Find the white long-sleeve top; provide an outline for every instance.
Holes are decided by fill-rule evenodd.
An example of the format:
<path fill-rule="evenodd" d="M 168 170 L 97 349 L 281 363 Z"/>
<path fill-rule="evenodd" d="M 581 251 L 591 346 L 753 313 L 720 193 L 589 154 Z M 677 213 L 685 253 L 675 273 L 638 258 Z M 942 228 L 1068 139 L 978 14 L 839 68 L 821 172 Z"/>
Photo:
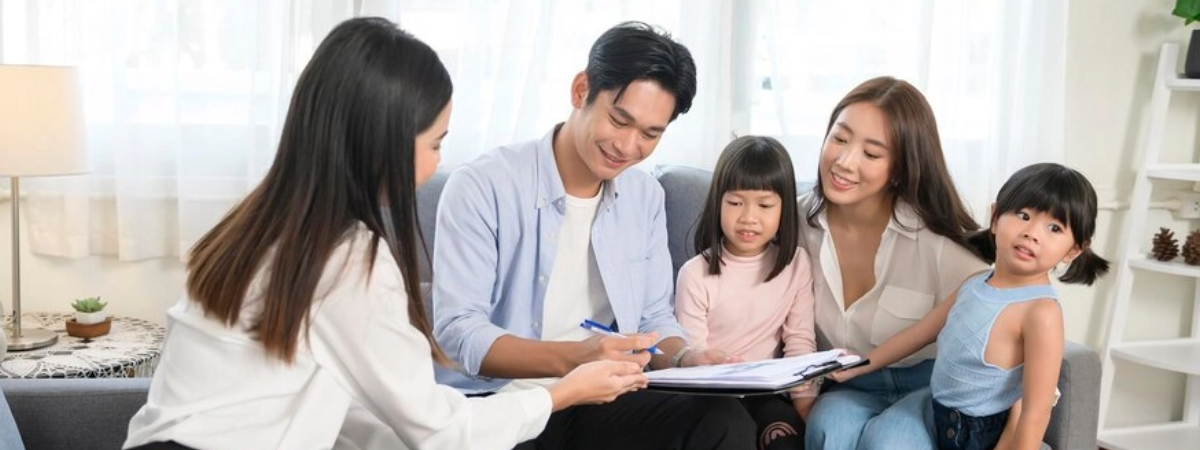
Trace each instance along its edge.
<path fill-rule="evenodd" d="M 371 268 L 368 259 L 371 233 L 361 224 L 349 231 L 326 265 L 310 314 L 311 325 L 298 344 L 294 364 L 285 364 L 267 356 L 262 345 L 247 334 L 248 324 L 260 306 L 265 269 L 257 274 L 244 303 L 241 323 L 233 328 L 205 315 L 199 305 L 186 297 L 168 311 L 169 330 L 161 360 L 152 382 L 147 403 L 131 420 L 125 448 L 156 441 L 173 441 L 197 449 L 332 449 L 352 404 L 389 427 L 408 449 L 507 449 L 536 436 L 545 426 L 553 404 L 544 388 L 469 400 L 453 388 L 435 384 L 430 347 L 425 337 L 409 323 L 407 298 L 400 271 L 381 240 Z M 351 431 L 341 439 L 368 443 L 377 437 L 356 438 Z"/>

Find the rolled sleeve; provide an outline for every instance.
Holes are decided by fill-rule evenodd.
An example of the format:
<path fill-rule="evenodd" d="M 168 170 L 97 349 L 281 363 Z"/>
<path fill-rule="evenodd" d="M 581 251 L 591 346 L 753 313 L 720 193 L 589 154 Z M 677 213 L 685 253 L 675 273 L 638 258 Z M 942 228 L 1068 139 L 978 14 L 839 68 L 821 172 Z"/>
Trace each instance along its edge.
<path fill-rule="evenodd" d="M 436 221 L 437 235 L 434 246 L 433 265 L 434 274 L 432 296 L 434 331 L 437 340 L 451 359 L 460 364 L 473 376 L 479 373 L 484 359 L 495 340 L 508 332 L 491 322 L 493 287 L 496 280 L 497 260 L 495 203 L 490 201 L 484 184 L 475 170 L 470 167 L 463 167 L 450 176 L 441 195 Z"/>

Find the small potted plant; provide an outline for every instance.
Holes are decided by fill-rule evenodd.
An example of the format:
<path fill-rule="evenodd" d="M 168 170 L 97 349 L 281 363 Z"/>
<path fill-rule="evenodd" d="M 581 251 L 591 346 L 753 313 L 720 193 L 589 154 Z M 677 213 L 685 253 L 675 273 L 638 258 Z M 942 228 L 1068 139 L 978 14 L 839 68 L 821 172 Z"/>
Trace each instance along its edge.
<path fill-rule="evenodd" d="M 1194 29 L 1192 32 L 1188 49 L 1184 65 L 1184 75 L 1189 78 L 1200 78 L 1200 29 Z M 1200 0 L 1177 0 L 1174 8 L 1171 13 L 1176 16 L 1184 19 L 1184 25 L 1186 26 L 1200 20 Z"/>
<path fill-rule="evenodd" d="M 75 311 L 74 317 L 66 321 L 67 333 L 72 336 L 86 338 L 96 337 L 109 333 L 111 325 L 111 319 L 103 310 L 108 304 L 101 301 L 99 297 L 76 299 L 72 306 Z"/>

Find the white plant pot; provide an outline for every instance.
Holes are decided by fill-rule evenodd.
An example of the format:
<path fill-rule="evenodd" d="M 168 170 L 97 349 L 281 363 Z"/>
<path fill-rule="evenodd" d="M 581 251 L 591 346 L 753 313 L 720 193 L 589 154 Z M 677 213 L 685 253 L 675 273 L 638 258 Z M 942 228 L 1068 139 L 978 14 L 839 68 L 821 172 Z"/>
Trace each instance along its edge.
<path fill-rule="evenodd" d="M 103 322 L 107 317 L 107 313 L 103 311 L 89 313 L 75 312 L 74 317 L 76 322 L 82 325 L 88 325 Z"/>

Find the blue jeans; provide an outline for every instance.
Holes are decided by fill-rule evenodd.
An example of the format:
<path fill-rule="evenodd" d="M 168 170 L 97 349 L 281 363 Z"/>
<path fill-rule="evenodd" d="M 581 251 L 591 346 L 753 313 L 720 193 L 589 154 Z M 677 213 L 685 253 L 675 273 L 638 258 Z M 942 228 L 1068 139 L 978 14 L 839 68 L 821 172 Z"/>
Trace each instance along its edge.
<path fill-rule="evenodd" d="M 830 385 L 818 398 L 807 423 L 805 448 L 831 450 L 931 450 L 937 448 L 933 438 L 933 415 L 931 406 L 932 398 L 929 386 L 934 360 L 928 360 L 908 368 L 886 368 L 856 378 L 846 383 Z"/>
<path fill-rule="evenodd" d="M 991 450 L 996 446 L 1007 423 L 1011 408 L 988 416 L 977 417 L 964 414 L 957 410 L 949 408 L 933 399 L 932 405 L 938 446 L 939 450 Z"/>

